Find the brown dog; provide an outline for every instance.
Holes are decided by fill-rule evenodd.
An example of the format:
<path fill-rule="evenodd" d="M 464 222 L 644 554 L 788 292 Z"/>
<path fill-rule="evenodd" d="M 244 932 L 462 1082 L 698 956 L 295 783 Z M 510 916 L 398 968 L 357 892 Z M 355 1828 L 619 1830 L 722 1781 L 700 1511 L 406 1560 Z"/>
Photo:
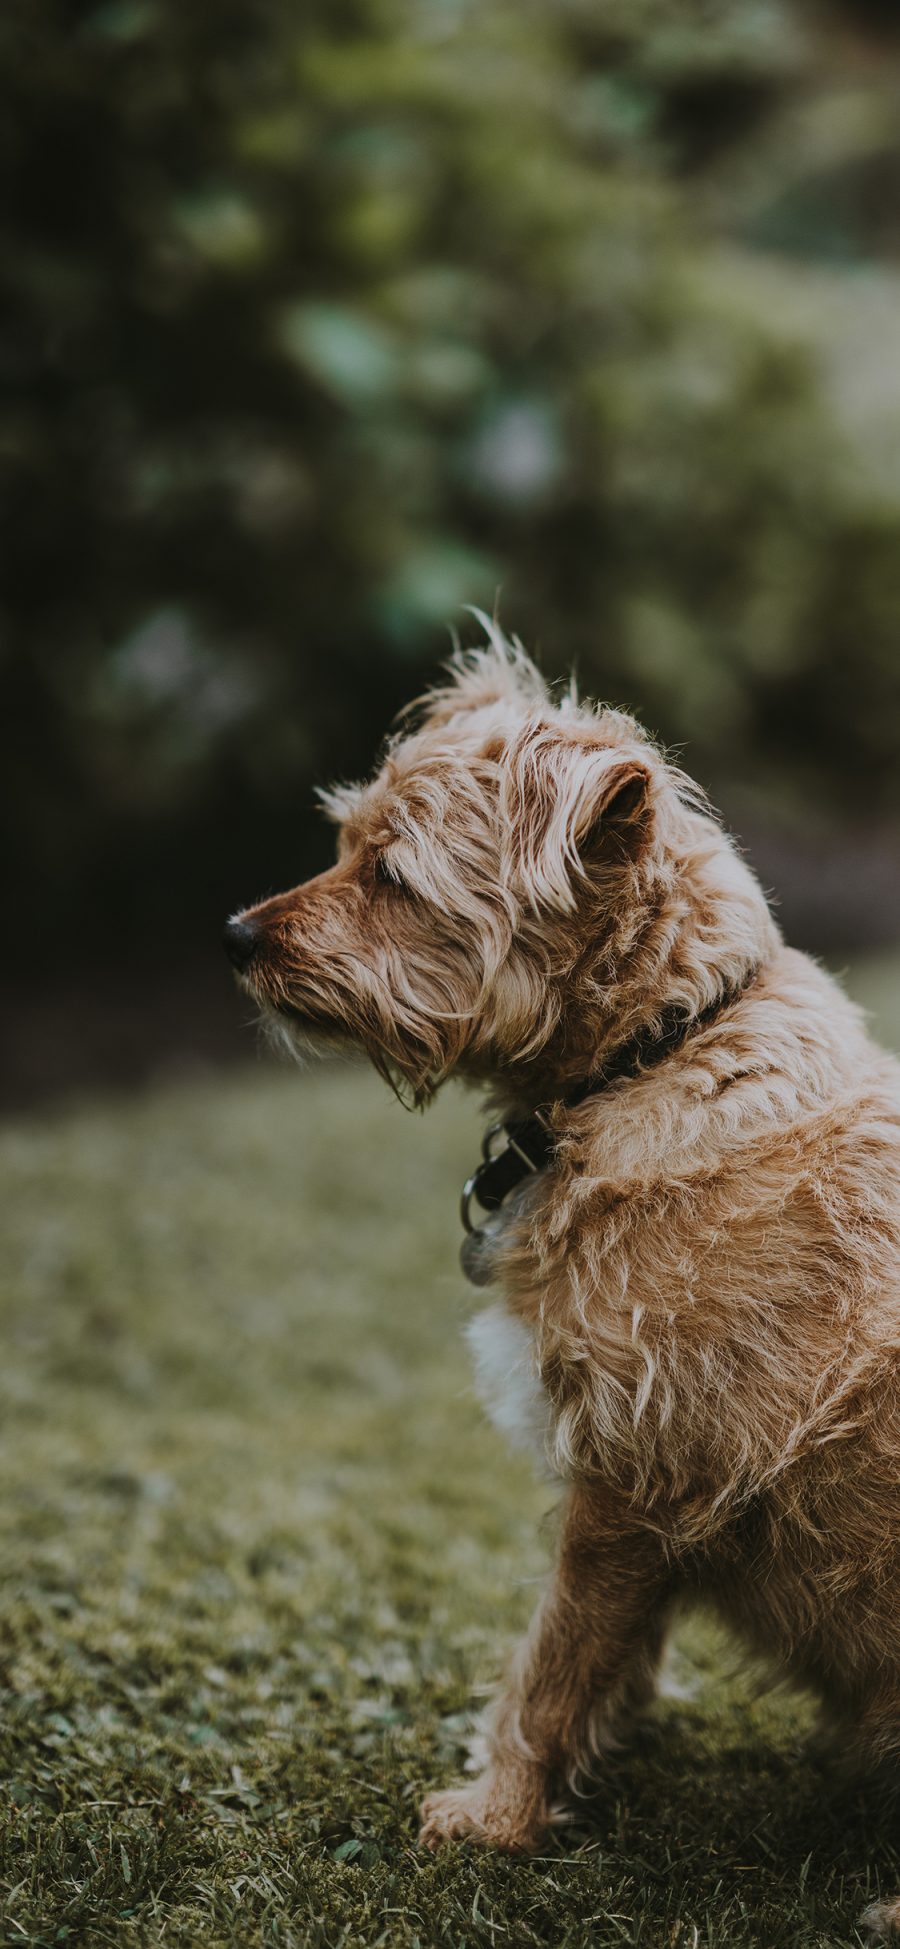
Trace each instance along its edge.
<path fill-rule="evenodd" d="M 556 1795 L 593 1763 L 650 1695 L 672 1611 L 683 1596 L 702 1592 L 749 1641 L 818 1692 L 867 1763 L 900 1756 L 900 1065 L 869 1042 L 860 1015 L 825 972 L 784 945 L 758 886 L 694 787 L 624 715 L 551 700 L 525 653 L 489 628 L 489 647 L 455 659 L 448 685 L 424 699 L 370 784 L 330 793 L 324 803 L 339 827 L 337 865 L 310 882 L 229 922 L 227 945 L 248 990 L 294 1037 L 361 1044 L 383 1074 L 421 1103 L 452 1073 L 489 1085 L 511 1145 L 479 1173 L 468 1194 L 493 1214 L 467 1244 L 466 1267 L 477 1283 L 498 1282 L 505 1296 L 474 1328 L 477 1360 L 502 1422 L 532 1425 L 567 1487 L 556 1573 L 491 1719 L 486 1770 L 472 1783 L 430 1796 L 423 1809 L 424 1844 L 469 1838 L 514 1851 L 539 1845 Z M 868 1926 L 884 1941 L 900 1929 L 900 1902 L 869 1911 Z"/>

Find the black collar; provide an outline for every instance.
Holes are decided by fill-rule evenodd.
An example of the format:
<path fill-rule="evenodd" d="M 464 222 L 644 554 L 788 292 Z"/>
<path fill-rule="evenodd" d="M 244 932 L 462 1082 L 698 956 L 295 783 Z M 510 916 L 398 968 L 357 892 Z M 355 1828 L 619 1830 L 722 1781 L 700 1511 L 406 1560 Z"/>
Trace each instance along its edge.
<path fill-rule="evenodd" d="M 482 1161 L 464 1185 L 461 1202 L 462 1222 L 467 1233 L 477 1230 L 470 1211 L 474 1199 L 488 1215 L 498 1209 L 512 1190 L 528 1176 L 546 1169 L 553 1159 L 559 1137 L 551 1122 L 554 1105 L 545 1105 L 524 1119 L 500 1123 L 489 1129 L 482 1144 Z M 754 964 L 743 978 L 724 987 L 703 1010 L 690 1015 L 676 1005 L 662 1013 L 657 1029 L 642 1031 L 609 1055 L 601 1070 L 562 1101 L 564 1109 L 574 1109 L 619 1079 L 632 1078 L 653 1067 L 678 1048 L 693 1034 L 708 1026 L 741 997 L 757 978 L 761 966 Z M 505 1146 L 498 1151 L 494 1148 L 498 1139 L 505 1136 Z"/>

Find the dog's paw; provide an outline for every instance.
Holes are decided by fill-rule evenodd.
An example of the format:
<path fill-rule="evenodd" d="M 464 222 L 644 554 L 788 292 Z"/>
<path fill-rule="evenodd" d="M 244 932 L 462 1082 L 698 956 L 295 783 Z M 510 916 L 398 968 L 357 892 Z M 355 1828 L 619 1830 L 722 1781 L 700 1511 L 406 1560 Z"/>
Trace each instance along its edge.
<path fill-rule="evenodd" d="M 534 1852 L 541 1843 L 550 1817 L 545 1811 L 507 1804 L 481 1782 L 428 1795 L 422 1806 L 419 1844 L 433 1852 L 447 1842 L 465 1841 L 509 1853 L 526 1854 Z"/>
<path fill-rule="evenodd" d="M 900 1943 L 900 1900 L 871 1903 L 860 1919 L 860 1926 L 866 1933 L 871 1945 Z"/>

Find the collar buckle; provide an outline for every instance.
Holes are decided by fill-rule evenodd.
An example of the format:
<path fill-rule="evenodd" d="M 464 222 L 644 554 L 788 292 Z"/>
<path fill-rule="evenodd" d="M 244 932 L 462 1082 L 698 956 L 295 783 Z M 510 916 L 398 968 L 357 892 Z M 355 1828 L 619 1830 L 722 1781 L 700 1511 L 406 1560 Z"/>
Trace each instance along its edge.
<path fill-rule="evenodd" d="M 553 1163 L 557 1142 L 548 1106 L 543 1107 L 524 1120 L 496 1123 L 484 1134 L 479 1165 L 466 1181 L 461 1195 L 461 1217 L 464 1230 L 470 1235 L 479 1229 L 471 1213 L 474 1199 L 488 1216 L 499 1209 L 508 1195 L 529 1176 L 538 1174 Z M 726 986 L 697 1015 L 685 1015 L 680 1007 L 667 1010 L 652 1032 L 639 1033 L 609 1058 L 602 1070 L 582 1084 L 565 1102 L 565 1107 L 573 1110 L 617 1081 L 637 1077 L 680 1048 L 691 1034 L 708 1026 L 749 990 L 762 971 L 758 962 L 747 969 L 743 977 Z M 506 1143 L 497 1147 L 502 1135 Z"/>
<path fill-rule="evenodd" d="M 545 1117 L 539 1112 L 523 1122 L 499 1123 L 488 1130 L 482 1142 L 482 1161 L 466 1181 L 461 1196 L 460 1210 L 463 1227 L 470 1234 L 479 1229 L 472 1215 L 472 1203 L 475 1199 L 487 1215 L 498 1209 L 510 1191 L 527 1176 L 537 1174 L 548 1164 L 553 1148 L 553 1135 Z M 498 1148 L 497 1140 L 502 1136 L 507 1141 Z"/>

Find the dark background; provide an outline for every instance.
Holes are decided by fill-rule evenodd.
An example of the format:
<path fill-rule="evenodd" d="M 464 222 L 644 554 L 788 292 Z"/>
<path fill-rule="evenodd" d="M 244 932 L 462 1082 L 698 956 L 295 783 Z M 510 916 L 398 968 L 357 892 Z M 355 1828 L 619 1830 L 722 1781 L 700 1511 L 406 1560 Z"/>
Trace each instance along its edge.
<path fill-rule="evenodd" d="M 365 771 L 396 708 L 436 673 L 452 625 L 475 637 L 464 603 L 495 607 L 553 675 L 575 666 L 585 690 L 636 709 L 710 789 L 779 901 L 791 937 L 838 960 L 900 939 L 900 48 L 894 3 L 821 7 L 762 0 L 139 0 L 86 7 L 7 0 L 0 22 L 3 293 L 0 315 L 4 841 L 3 1074 L 7 1098 L 144 1074 L 163 1059 L 249 1048 L 217 942 L 224 913 L 321 865 L 331 844 L 311 802 L 315 782 Z"/>

